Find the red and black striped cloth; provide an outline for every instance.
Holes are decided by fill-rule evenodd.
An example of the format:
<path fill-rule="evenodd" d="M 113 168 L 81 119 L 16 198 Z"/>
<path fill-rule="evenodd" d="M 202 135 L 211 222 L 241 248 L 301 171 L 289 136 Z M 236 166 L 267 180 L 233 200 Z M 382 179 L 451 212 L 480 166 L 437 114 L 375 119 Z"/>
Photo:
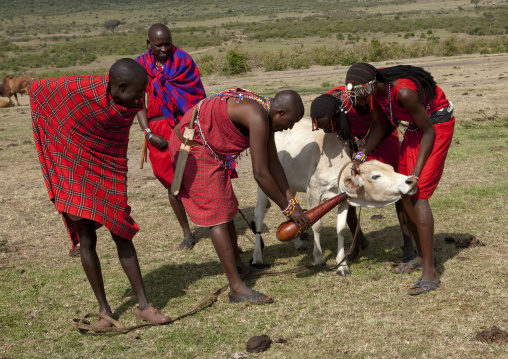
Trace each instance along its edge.
<path fill-rule="evenodd" d="M 82 76 L 62 77 L 58 79 L 45 79 L 32 82 L 30 89 L 30 99 L 33 131 L 36 147 L 49 196 L 59 213 L 67 213 L 95 221 L 97 228 L 104 225 L 112 232 L 125 239 L 132 239 L 139 227 L 130 216 L 131 209 L 127 204 L 127 149 L 129 137 L 129 131 L 136 113 L 143 108 L 141 100 L 136 108 L 130 109 L 115 104 L 108 90 L 109 75 L 102 76 Z M 73 222 L 67 216 L 62 215 L 74 247 L 79 241 Z"/>

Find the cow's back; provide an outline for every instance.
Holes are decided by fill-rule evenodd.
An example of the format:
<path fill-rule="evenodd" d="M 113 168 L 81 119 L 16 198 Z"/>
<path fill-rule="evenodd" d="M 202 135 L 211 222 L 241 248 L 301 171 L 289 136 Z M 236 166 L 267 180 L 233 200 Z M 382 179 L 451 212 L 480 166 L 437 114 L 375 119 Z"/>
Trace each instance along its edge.
<path fill-rule="evenodd" d="M 338 173 L 342 167 L 349 159 L 348 155 L 343 150 L 343 146 L 335 134 L 325 134 L 322 130 L 312 131 L 312 122 L 308 119 L 302 119 L 290 130 L 280 132 L 275 134 L 275 141 L 277 146 L 278 154 L 281 163 L 284 168 L 290 186 L 294 192 L 307 192 L 309 183 L 321 187 L 328 189 L 335 187 L 334 193 L 337 193 L 337 179 Z"/>

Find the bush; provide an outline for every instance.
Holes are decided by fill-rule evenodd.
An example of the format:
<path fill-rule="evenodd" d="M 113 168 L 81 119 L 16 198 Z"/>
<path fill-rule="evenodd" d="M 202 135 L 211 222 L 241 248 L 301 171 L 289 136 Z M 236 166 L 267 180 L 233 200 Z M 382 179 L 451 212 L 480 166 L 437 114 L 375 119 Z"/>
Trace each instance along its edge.
<path fill-rule="evenodd" d="M 232 47 L 234 48 L 229 49 L 226 53 L 222 70 L 222 73 L 226 75 L 239 74 L 244 73 L 250 70 L 250 67 L 248 63 L 248 58 L 247 54 L 237 47 Z"/>
<path fill-rule="evenodd" d="M 221 65 L 224 59 L 220 55 L 215 56 L 208 54 L 196 58 L 196 64 L 198 67 L 199 71 L 202 76 L 205 76 L 221 72 Z"/>
<path fill-rule="evenodd" d="M 263 67 L 265 72 L 274 71 L 281 71 L 287 69 L 288 63 L 287 53 L 282 50 L 277 51 L 279 52 L 273 52 L 265 51 L 263 55 Z"/>

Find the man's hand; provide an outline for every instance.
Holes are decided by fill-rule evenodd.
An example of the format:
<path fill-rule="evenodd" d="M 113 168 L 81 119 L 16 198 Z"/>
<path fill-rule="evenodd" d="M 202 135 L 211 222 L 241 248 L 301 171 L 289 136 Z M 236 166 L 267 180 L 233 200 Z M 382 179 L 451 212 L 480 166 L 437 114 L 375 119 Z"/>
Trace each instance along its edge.
<path fill-rule="evenodd" d="M 295 223 L 300 233 L 302 233 L 306 230 L 311 227 L 311 221 L 303 211 L 299 205 L 297 204 L 294 211 L 290 216 L 291 221 Z"/>
<path fill-rule="evenodd" d="M 151 136 L 149 136 L 149 140 L 148 140 L 150 144 L 158 149 L 158 150 L 162 150 L 167 147 L 168 143 L 166 139 L 164 137 L 154 134 Z"/>
<path fill-rule="evenodd" d="M 359 166 L 361 162 L 359 160 L 355 159 L 356 153 L 353 153 L 352 159 L 351 176 L 356 176 L 359 172 Z"/>

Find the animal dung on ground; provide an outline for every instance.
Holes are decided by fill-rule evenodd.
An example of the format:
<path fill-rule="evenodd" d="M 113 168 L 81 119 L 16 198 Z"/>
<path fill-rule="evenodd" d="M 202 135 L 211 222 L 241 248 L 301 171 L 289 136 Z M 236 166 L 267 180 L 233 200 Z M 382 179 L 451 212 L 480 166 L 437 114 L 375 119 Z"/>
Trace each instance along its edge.
<path fill-rule="evenodd" d="M 461 241 L 457 241 L 452 237 L 445 237 L 444 240 L 447 243 L 455 243 L 456 248 L 466 248 L 479 246 L 483 246 L 484 244 L 474 236 L 471 236 Z"/>
<path fill-rule="evenodd" d="M 272 343 L 272 341 L 270 337 L 266 335 L 262 335 L 260 336 L 254 336 L 249 339 L 247 343 L 246 348 L 247 352 L 252 353 L 258 353 L 262 351 L 264 351 L 270 347 Z"/>
<path fill-rule="evenodd" d="M 492 343 L 496 344 L 500 344 L 504 342 L 508 342 L 508 333 L 502 330 L 496 326 L 491 326 L 493 327 L 489 330 L 484 330 L 477 333 L 475 338 L 479 341 L 485 343 L 492 344 Z"/>

